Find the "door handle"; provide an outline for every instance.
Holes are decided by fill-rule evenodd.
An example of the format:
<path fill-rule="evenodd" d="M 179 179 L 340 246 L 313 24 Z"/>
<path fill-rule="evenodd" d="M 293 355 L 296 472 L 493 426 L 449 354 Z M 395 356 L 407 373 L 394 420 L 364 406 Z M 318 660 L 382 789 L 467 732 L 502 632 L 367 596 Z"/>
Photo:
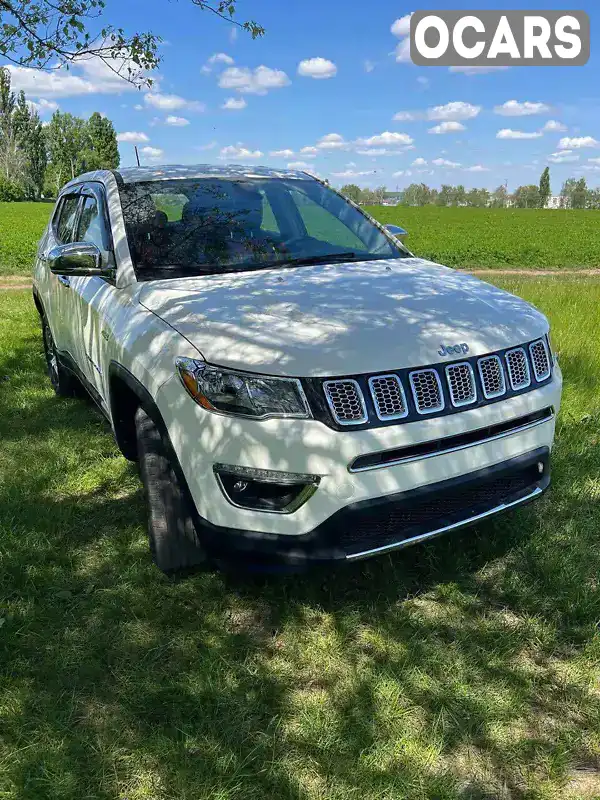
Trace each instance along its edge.
<path fill-rule="evenodd" d="M 70 288 L 70 278 L 66 276 L 62 275 L 58 275 L 57 277 L 59 282 L 63 285 L 68 288 Z"/>

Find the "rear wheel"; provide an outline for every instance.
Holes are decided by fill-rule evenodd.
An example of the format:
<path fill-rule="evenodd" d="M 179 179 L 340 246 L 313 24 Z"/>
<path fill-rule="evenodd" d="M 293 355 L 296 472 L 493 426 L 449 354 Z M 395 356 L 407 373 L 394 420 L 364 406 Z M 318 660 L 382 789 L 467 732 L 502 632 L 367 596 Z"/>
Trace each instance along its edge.
<path fill-rule="evenodd" d="M 60 362 L 50 327 L 46 316 L 41 316 L 44 350 L 48 374 L 52 387 L 58 396 L 67 397 L 73 396 L 76 386 L 77 380 Z"/>
<path fill-rule="evenodd" d="M 136 411 L 135 422 L 140 474 L 145 489 L 148 508 L 148 529 L 150 550 L 157 567 L 167 574 L 197 567 L 206 563 L 206 554 L 200 543 L 191 515 L 190 500 L 177 477 L 168 456 L 168 451 L 156 425 L 143 409 Z"/>

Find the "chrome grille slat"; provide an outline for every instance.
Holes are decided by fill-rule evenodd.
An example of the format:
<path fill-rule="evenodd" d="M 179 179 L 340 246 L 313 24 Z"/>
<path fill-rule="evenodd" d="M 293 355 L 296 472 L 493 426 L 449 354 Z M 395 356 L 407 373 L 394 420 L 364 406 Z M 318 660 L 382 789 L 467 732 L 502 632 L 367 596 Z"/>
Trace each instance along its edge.
<path fill-rule="evenodd" d="M 473 370 L 471 366 L 468 362 L 458 362 L 446 366 L 446 377 L 450 393 L 451 400 L 454 407 L 460 407 L 474 403 L 477 398 L 477 394 Z"/>
<path fill-rule="evenodd" d="M 359 384 L 354 379 L 341 379 L 325 381 L 323 385 L 325 396 L 336 422 L 341 425 L 352 425 L 363 424 L 369 421 L 364 400 Z"/>
<path fill-rule="evenodd" d="M 382 421 L 386 421 L 396 419 L 400 419 L 408 415 L 408 409 L 404 389 L 400 380 L 396 374 L 385 374 L 369 378 L 369 386 L 378 418 Z"/>
<path fill-rule="evenodd" d="M 443 410 L 445 406 L 444 398 L 441 381 L 438 372 L 434 369 L 429 368 L 410 372 L 409 377 L 413 396 L 417 412 L 422 415 L 435 413 Z"/>
<path fill-rule="evenodd" d="M 550 376 L 551 370 L 549 353 L 544 339 L 540 339 L 530 344 L 529 349 L 535 377 L 537 381 L 541 381 L 545 380 Z"/>
<path fill-rule="evenodd" d="M 522 346 L 505 352 L 505 358 L 508 369 L 509 378 L 512 389 L 515 390 L 526 388 L 531 385 L 531 379 L 529 365 L 525 350 Z"/>
<path fill-rule="evenodd" d="M 491 399 L 502 396 L 506 393 L 506 384 L 503 366 L 500 358 L 496 355 L 482 357 L 478 361 L 478 369 L 483 389 L 485 399 Z"/>

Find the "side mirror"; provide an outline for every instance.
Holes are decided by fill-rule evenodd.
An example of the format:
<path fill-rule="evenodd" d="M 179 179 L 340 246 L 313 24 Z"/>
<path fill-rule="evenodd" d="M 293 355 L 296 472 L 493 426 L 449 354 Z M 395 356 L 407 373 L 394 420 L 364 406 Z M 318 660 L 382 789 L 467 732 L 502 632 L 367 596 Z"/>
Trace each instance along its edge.
<path fill-rule="evenodd" d="M 103 265 L 102 253 L 97 246 L 91 243 L 78 242 L 56 246 L 49 252 L 48 261 L 50 271 L 54 274 L 66 276 L 91 276 L 114 277 L 114 271 L 111 267 Z"/>
<path fill-rule="evenodd" d="M 386 224 L 385 227 L 389 233 L 398 238 L 402 239 L 408 235 L 407 231 L 401 227 L 391 224 Z"/>

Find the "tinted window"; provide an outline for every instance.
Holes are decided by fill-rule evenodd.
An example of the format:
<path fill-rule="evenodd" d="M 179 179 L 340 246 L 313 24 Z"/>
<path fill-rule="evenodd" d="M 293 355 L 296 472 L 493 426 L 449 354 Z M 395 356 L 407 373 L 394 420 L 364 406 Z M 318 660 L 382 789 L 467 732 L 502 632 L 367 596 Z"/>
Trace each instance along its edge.
<path fill-rule="evenodd" d="M 75 195 L 68 195 L 63 198 L 58 220 L 56 232 L 59 242 L 64 244 L 73 241 L 73 237 L 74 227 L 79 200 L 79 196 Z"/>
<path fill-rule="evenodd" d="M 94 243 L 101 250 L 106 249 L 104 223 L 102 215 L 96 197 L 85 197 L 82 208 L 78 226 L 77 241 Z"/>
<path fill-rule="evenodd" d="M 119 189 L 130 251 L 138 278 L 156 278 L 180 275 L 208 274 L 283 266 L 299 260 L 321 263 L 407 257 L 408 253 L 384 234 L 372 221 L 335 192 L 314 179 L 292 178 L 239 177 L 231 178 L 211 178 L 156 181 L 125 184 Z"/>

